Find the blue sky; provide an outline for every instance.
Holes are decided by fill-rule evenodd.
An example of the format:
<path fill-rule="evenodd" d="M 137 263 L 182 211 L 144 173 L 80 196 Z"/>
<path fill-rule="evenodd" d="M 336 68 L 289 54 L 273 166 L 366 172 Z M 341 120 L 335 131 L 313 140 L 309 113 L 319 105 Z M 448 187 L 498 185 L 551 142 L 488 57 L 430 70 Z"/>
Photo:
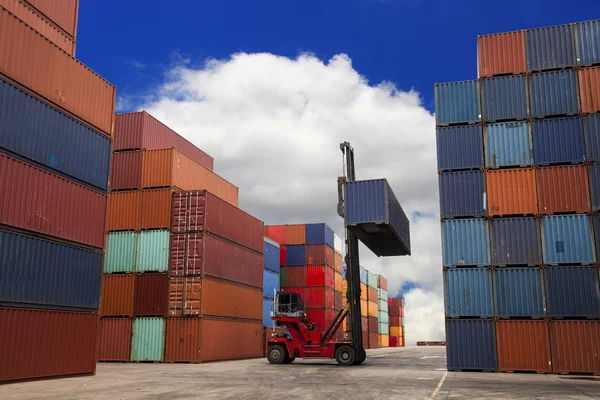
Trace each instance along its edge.
<path fill-rule="evenodd" d="M 168 66 L 183 59 L 189 59 L 192 65 L 202 64 L 209 57 L 223 59 L 236 52 L 267 52 L 292 57 L 308 50 L 324 61 L 339 53 L 346 53 L 353 61 L 353 67 L 373 84 L 385 80 L 391 81 L 400 89 L 407 90 L 413 88 L 422 93 L 425 107 L 433 111 L 433 83 L 476 78 L 476 38 L 478 34 L 490 33 L 600 18 L 600 2 L 596 0 L 582 0 L 576 3 L 554 0 L 509 0 L 501 1 L 479 0 L 246 0 L 180 0 L 165 8 L 163 0 L 80 0 L 77 57 L 118 87 L 118 94 L 143 95 L 160 83 Z"/>

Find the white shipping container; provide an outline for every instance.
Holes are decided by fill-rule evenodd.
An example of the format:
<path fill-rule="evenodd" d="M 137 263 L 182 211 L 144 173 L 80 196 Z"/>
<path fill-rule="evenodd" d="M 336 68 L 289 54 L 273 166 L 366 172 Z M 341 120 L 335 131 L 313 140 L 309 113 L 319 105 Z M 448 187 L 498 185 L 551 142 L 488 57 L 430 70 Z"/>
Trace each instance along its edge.
<path fill-rule="evenodd" d="M 335 232 L 334 235 L 334 251 L 341 255 L 343 255 L 342 249 L 343 243 L 342 245 L 342 240 Z"/>

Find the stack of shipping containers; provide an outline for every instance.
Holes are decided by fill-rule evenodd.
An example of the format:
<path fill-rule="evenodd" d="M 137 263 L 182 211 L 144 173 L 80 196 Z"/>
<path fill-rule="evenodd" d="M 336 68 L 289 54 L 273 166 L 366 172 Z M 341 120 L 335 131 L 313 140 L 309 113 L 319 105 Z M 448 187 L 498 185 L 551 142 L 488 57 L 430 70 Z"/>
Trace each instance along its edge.
<path fill-rule="evenodd" d="M 390 333 L 389 340 L 389 347 L 405 347 L 404 320 L 404 298 L 388 298 L 389 316 L 390 321 L 389 326 Z"/>
<path fill-rule="evenodd" d="M 367 314 L 368 320 L 369 344 L 368 348 L 373 349 L 379 347 L 379 335 L 380 329 L 378 315 L 379 304 L 378 289 L 378 275 L 374 274 L 367 270 Z"/>
<path fill-rule="evenodd" d="M 377 275 L 377 279 L 378 307 L 378 320 L 379 330 L 378 347 L 389 347 L 389 315 L 388 302 L 387 283 L 387 279 L 381 275 Z"/>
<path fill-rule="evenodd" d="M 263 281 L 263 298 L 262 319 L 264 330 L 264 353 L 266 356 L 267 344 L 273 332 L 276 328 L 280 334 L 283 330 L 275 327 L 270 315 L 274 302 L 275 292 L 280 291 L 280 244 L 265 236 L 264 239 L 264 250 L 263 254 L 264 258 Z"/>
<path fill-rule="evenodd" d="M 594 221 L 598 221 L 600 179 L 596 165 L 600 151 L 598 116 L 600 109 L 600 68 L 589 66 L 600 62 L 600 21 L 579 23 L 478 37 L 479 80 L 436 85 L 437 146 L 442 224 L 448 366 L 451 370 L 515 371 L 596 373 L 600 371 L 600 321 L 597 260 L 593 232 Z"/>
<path fill-rule="evenodd" d="M 41 0 L 20 1 L 2 0 L 0 4 L 0 120 L 0 253 L 0 382 L 68 375 L 95 373 L 98 317 L 98 300 L 101 284 L 102 255 L 115 98 L 115 87 L 74 58 L 78 7 L 78 0 L 65 0 L 51 5 Z"/>

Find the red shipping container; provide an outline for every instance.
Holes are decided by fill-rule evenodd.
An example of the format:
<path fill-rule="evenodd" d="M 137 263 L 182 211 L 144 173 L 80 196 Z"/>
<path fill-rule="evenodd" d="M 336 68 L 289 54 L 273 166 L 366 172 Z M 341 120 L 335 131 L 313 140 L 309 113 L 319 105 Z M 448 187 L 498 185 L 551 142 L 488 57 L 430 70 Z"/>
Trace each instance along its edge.
<path fill-rule="evenodd" d="M 369 348 L 371 349 L 375 349 L 379 348 L 379 334 L 377 333 L 369 333 Z"/>
<path fill-rule="evenodd" d="M 211 279 L 203 279 L 202 284 L 202 300 L 201 311 L 203 316 L 238 318 L 256 320 L 262 320 L 262 290 L 228 282 Z"/>
<path fill-rule="evenodd" d="M 286 268 L 286 287 L 307 287 L 307 267 L 303 266 L 291 266 Z M 305 300 L 304 300 L 306 305 L 306 298 Z"/>
<path fill-rule="evenodd" d="M 399 338 L 396 336 L 390 336 L 389 339 L 389 347 L 399 347 Z"/>
<path fill-rule="evenodd" d="M 585 213 L 590 211 L 590 197 L 587 166 L 583 165 L 571 165 L 567 166 L 543 167 L 536 169 L 537 187 L 539 210 L 540 214 L 550 214 L 564 212 L 570 212 Z"/>
<path fill-rule="evenodd" d="M 128 318 L 101 318 L 100 323 L 99 354 L 98 361 L 130 361 L 130 356 L 132 329 L 132 320 Z"/>
<path fill-rule="evenodd" d="M 147 316 L 153 316 L 157 317 L 166 316 L 168 311 L 169 287 L 168 275 L 163 273 L 147 273 L 135 275 L 134 308 L 134 316 L 138 317 Z"/>
<path fill-rule="evenodd" d="M 368 331 L 371 333 L 378 333 L 378 318 L 373 316 L 369 316 L 368 319 Z"/>
<path fill-rule="evenodd" d="M 307 318 L 309 322 L 314 324 L 314 330 L 321 331 L 328 329 L 332 322 L 335 317 L 335 313 L 333 310 L 325 309 L 312 309 L 308 308 L 310 309 L 306 309 Z"/>
<path fill-rule="evenodd" d="M 478 77 L 489 77 L 504 74 L 520 74 L 526 72 L 525 31 L 511 32 L 478 36 Z"/>
<path fill-rule="evenodd" d="M 549 322 L 550 326 L 550 346 L 552 358 L 552 369 L 554 373 L 559 373 L 563 374 L 572 373 L 587 373 L 600 374 L 600 321 L 582 320 L 556 320 Z"/>
<path fill-rule="evenodd" d="M 265 225 L 264 230 L 264 236 L 265 236 L 279 243 L 280 245 L 285 244 L 285 226 L 283 225 Z"/>
<path fill-rule="evenodd" d="M 539 320 L 535 321 L 527 320 L 516 320 L 512 321 L 500 320 L 496 322 L 496 333 L 498 360 L 498 370 L 504 372 L 527 371 L 534 371 L 538 373 L 551 373 L 551 363 L 548 322 Z"/>
<path fill-rule="evenodd" d="M 67 312 L 63 311 L 13 308 L 0 308 L 0 352 L 2 359 L 0 363 L 0 382 L 39 378 L 73 375 L 94 374 L 96 366 L 98 330 L 98 313 Z"/>
<path fill-rule="evenodd" d="M 76 38 L 76 33 L 78 18 L 78 14 L 79 0 L 62 0 L 58 1 L 36 0 L 25 0 L 43 15 L 62 29 L 67 34 L 73 38 Z"/>
<path fill-rule="evenodd" d="M 595 113 L 600 111 L 600 67 L 585 68 L 581 68 L 579 71 L 579 81 L 582 113 Z"/>
<path fill-rule="evenodd" d="M 0 152 L 0 224 L 10 225 L 19 228 L 80 243 L 97 248 L 103 248 L 104 244 L 107 201 L 107 195 L 96 191 L 4 154 Z"/>
<path fill-rule="evenodd" d="M 343 306 L 343 296 L 341 292 L 335 291 L 334 294 L 334 307 L 336 311 L 340 311 Z"/>
<path fill-rule="evenodd" d="M 150 150 L 174 148 L 204 167 L 213 170 L 213 158 L 207 154 L 152 116 L 145 111 L 136 112 L 117 115 L 115 121 L 115 135 L 113 145 L 113 150 L 115 151 L 139 149 L 140 150 Z"/>
<path fill-rule="evenodd" d="M 369 333 L 367 332 L 363 332 L 362 334 L 363 346 L 365 349 L 369 349 L 372 348 L 368 345 L 370 344 L 369 337 Z"/>
<path fill-rule="evenodd" d="M 307 266 L 306 269 L 307 276 L 306 279 L 306 286 L 326 287 L 330 288 L 334 288 L 335 280 L 335 273 L 333 269 L 329 267 L 323 266 Z"/>
<path fill-rule="evenodd" d="M 392 326 L 402 326 L 402 318 L 398 316 L 390 316 L 389 319 L 389 325 Z M 400 310 L 398 310 L 398 314 L 400 314 Z"/>
<path fill-rule="evenodd" d="M 306 289 L 306 297 L 304 300 L 305 307 L 310 308 L 325 308 L 334 309 L 334 290 L 330 288 L 320 288 L 310 287 Z M 289 280 L 289 271 L 291 268 L 287 269 Z"/>
<path fill-rule="evenodd" d="M 138 151 L 124 151 L 126 152 L 114 153 L 113 152 L 110 179 L 110 190 L 139 189 L 141 188 L 142 167 L 142 152 Z"/>
<path fill-rule="evenodd" d="M 264 226 L 263 222 L 212 194 L 206 191 L 190 191 L 174 193 L 172 199 L 172 217 L 171 232 L 209 232 L 254 250 L 262 254 L 264 250 Z"/>
<path fill-rule="evenodd" d="M 384 276 L 380 275 L 378 275 L 378 288 L 382 288 L 382 289 L 387 291 L 387 280 Z"/>
<path fill-rule="evenodd" d="M 280 245 L 280 266 L 285 266 L 286 264 L 286 255 L 287 257 L 286 249 L 286 245 Z"/>
<path fill-rule="evenodd" d="M 114 274 L 103 276 L 102 287 L 102 293 L 100 301 L 100 316 L 133 317 L 134 307 L 134 298 L 135 276 L 131 274 Z"/>
<path fill-rule="evenodd" d="M 196 277 L 187 277 L 183 278 L 171 278 L 169 281 L 169 316 L 196 316 L 201 314 L 202 288 L 202 278 Z"/>
<path fill-rule="evenodd" d="M 321 244 L 319 245 L 306 245 L 306 265 L 325 265 L 333 268 L 333 251 L 330 247 L 326 245 Z"/>

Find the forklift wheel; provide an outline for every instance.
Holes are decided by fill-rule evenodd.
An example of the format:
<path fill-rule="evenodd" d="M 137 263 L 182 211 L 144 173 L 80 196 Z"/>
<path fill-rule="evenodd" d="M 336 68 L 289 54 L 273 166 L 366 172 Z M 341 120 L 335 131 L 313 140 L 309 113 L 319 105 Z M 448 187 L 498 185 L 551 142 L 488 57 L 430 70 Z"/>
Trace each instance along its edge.
<path fill-rule="evenodd" d="M 338 348 L 335 353 L 335 358 L 337 363 L 342 366 L 349 366 L 355 363 L 356 357 L 356 351 L 352 346 L 344 345 Z"/>
<path fill-rule="evenodd" d="M 294 362 L 295 358 L 289 357 L 289 355 L 285 358 L 284 364 L 290 364 Z"/>
<path fill-rule="evenodd" d="M 268 361 L 272 364 L 280 364 L 284 363 L 289 356 L 286 353 L 288 352 L 280 345 L 274 345 L 269 348 L 267 356 Z"/>
<path fill-rule="evenodd" d="M 366 350 L 363 349 L 360 356 L 356 358 L 355 365 L 359 365 L 363 363 L 366 359 Z"/>

